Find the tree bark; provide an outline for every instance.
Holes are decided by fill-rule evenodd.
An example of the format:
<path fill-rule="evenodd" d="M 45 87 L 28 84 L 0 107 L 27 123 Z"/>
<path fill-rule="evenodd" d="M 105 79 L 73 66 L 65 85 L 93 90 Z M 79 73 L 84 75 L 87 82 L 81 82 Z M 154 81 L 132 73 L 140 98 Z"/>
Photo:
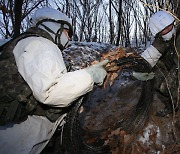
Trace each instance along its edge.
<path fill-rule="evenodd" d="M 122 19 L 121 21 L 122 15 L 122 0 L 119 0 L 119 5 L 118 18 L 118 26 L 119 24 L 118 29 L 118 34 L 116 44 L 116 46 L 118 46 L 120 41 L 121 29 L 121 23 Z"/>
<path fill-rule="evenodd" d="M 110 31 L 110 43 L 113 44 L 114 36 L 114 30 L 112 20 L 112 9 L 111 11 L 112 0 L 109 0 L 109 17 Z"/>
<path fill-rule="evenodd" d="M 21 24 L 22 12 L 22 8 L 23 0 L 15 0 L 14 9 L 14 16 L 15 14 L 13 29 L 14 29 L 14 33 L 13 37 L 17 37 L 20 33 Z"/>

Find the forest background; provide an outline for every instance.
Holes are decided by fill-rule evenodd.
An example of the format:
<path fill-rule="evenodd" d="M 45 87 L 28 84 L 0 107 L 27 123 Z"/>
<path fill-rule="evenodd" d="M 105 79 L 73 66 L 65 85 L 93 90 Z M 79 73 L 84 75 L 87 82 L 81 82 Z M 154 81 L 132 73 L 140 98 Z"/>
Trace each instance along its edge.
<path fill-rule="evenodd" d="M 99 42 L 108 43 L 116 45 L 121 45 L 125 47 L 146 47 L 152 36 L 150 32 L 148 24 L 149 18 L 153 13 L 159 10 L 165 10 L 172 14 L 179 22 L 180 16 L 180 0 L 0 0 L 0 38 L 5 39 L 12 38 L 18 36 L 20 33 L 25 31 L 30 25 L 30 18 L 34 11 L 41 7 L 46 6 L 54 8 L 60 10 L 67 15 L 72 19 L 74 35 L 72 40 L 77 41 L 84 42 L 82 41 L 91 42 Z"/>

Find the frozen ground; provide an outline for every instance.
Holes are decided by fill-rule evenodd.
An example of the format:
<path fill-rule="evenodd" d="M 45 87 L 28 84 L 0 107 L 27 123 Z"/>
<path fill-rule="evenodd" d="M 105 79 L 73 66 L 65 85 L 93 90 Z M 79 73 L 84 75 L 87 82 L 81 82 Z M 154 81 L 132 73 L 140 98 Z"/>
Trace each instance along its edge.
<path fill-rule="evenodd" d="M 178 112 L 173 116 L 172 114 L 165 117 L 164 118 L 156 116 L 156 112 L 164 107 L 162 102 L 158 97 L 157 93 L 154 93 L 154 97 L 148 120 L 146 122 L 140 131 L 133 134 L 129 134 L 123 131 L 119 128 L 113 130 L 111 126 L 118 122 L 122 117 L 127 116 L 131 112 L 131 108 L 136 104 L 139 98 L 141 89 L 139 82 L 135 81 L 129 80 L 127 71 L 117 79 L 111 87 L 104 88 L 100 87 L 96 87 L 90 95 L 88 102 L 83 106 L 83 109 L 80 115 L 81 117 L 81 122 L 82 126 L 90 131 L 99 131 L 98 135 L 93 137 L 95 138 L 99 137 L 105 140 L 105 143 L 109 145 L 113 154 L 119 154 L 123 153 L 126 154 L 130 153 L 137 154 L 145 153 L 150 154 L 180 154 L 180 112 Z M 108 44 L 98 43 L 93 43 L 81 42 L 79 43 L 75 42 L 71 42 L 70 46 L 65 50 L 63 52 L 67 65 L 71 63 L 71 71 L 83 68 L 89 66 L 94 60 L 99 60 L 102 54 L 114 49 L 115 47 Z M 54 142 L 50 142 L 50 143 L 47 147 L 42 153 L 48 153 L 48 148 L 52 148 L 52 152 L 54 148 Z M 0 40 L 0 45 L 8 41 L 6 40 Z M 91 142 L 95 141 L 91 135 L 91 140 L 88 138 Z M 124 49 L 127 51 L 131 51 L 131 49 Z M 61 150 L 56 147 L 56 151 Z"/>
<path fill-rule="evenodd" d="M 83 127 L 92 132 L 99 131 L 100 137 L 101 139 L 105 139 L 107 144 L 109 144 L 111 148 L 111 152 L 114 154 L 125 153 L 125 154 L 129 153 L 138 154 L 142 153 L 155 154 L 168 153 L 166 154 L 176 153 L 180 153 L 180 116 L 179 112 L 173 117 L 169 115 L 163 118 L 156 116 L 156 112 L 164 107 L 156 92 L 154 93 L 154 97 L 148 120 L 147 120 L 142 129 L 134 134 L 129 134 L 125 132 L 121 131 L 121 129 L 112 130 L 111 126 L 118 122 L 122 117 L 127 116 L 131 111 L 132 107 L 136 105 L 140 97 L 141 87 L 138 81 L 134 81 L 129 79 L 127 70 L 119 76 L 111 87 L 102 88 L 96 87 L 90 94 L 90 98 L 84 106 L 83 112 L 81 112 L 81 122 Z M 93 60 L 98 60 L 102 53 L 107 52 L 115 48 L 106 44 L 90 43 L 73 43 L 70 47 L 66 52 L 70 57 L 71 61 L 73 58 L 74 66 L 78 64 L 82 68 L 88 66 Z M 91 135 L 91 139 L 88 141 L 95 141 Z M 131 53 L 131 49 L 124 49 L 128 52 L 129 50 Z M 75 69 L 79 69 L 80 67 L 76 67 Z M 106 130 L 101 132 L 100 134 L 101 130 Z M 94 138 L 98 138 L 95 135 Z"/>
<path fill-rule="evenodd" d="M 111 149 L 111 153 L 116 154 L 173 154 L 180 153 L 180 114 L 178 111 L 174 117 L 170 115 L 163 118 L 156 116 L 156 112 L 165 106 L 158 97 L 157 93 L 154 93 L 154 96 L 152 106 L 148 115 L 148 119 L 141 129 L 137 133 L 129 134 L 119 128 L 115 129 L 112 129 L 112 126 L 119 121 L 125 116 L 127 116 L 131 113 L 131 109 L 136 105 L 139 99 L 141 91 L 141 84 L 137 81 L 131 80 L 128 76 L 128 71 L 124 71 L 115 81 L 112 87 L 106 86 L 106 88 L 100 87 L 96 87 L 89 95 L 89 100 L 85 103 L 81 109 L 80 117 L 82 126 L 87 130 L 91 132 L 95 132 L 98 131 L 99 133 L 94 136 L 90 136 L 86 135 L 85 137 L 89 143 L 93 143 L 99 138 L 105 140 L 105 143 L 109 145 Z M 102 54 L 114 49 L 115 47 L 107 44 L 91 43 L 82 43 L 72 42 L 68 48 L 62 52 L 67 64 L 71 63 L 71 71 L 89 66 L 94 60 L 99 60 Z M 51 152 L 55 149 L 52 143 L 42 152 L 47 154 L 48 148 L 51 148 Z M 133 49 L 125 49 L 127 52 Z"/>

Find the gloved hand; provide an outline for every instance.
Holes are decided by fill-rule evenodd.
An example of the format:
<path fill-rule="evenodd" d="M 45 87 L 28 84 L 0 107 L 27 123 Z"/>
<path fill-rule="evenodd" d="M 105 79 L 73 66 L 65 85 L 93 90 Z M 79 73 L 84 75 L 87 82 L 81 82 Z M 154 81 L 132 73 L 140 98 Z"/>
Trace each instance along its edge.
<path fill-rule="evenodd" d="M 94 82 L 95 83 L 99 85 L 102 85 L 105 77 L 106 77 L 107 72 L 106 71 L 104 67 L 109 61 L 107 60 L 105 60 L 97 64 L 95 64 L 89 67 L 85 68 L 85 69 L 91 76 Z"/>
<path fill-rule="evenodd" d="M 171 43 L 171 39 L 170 41 L 165 41 L 161 38 L 157 37 L 157 39 L 156 37 L 152 43 L 152 47 L 153 46 L 163 55 L 167 47 L 169 47 Z"/>
<path fill-rule="evenodd" d="M 152 73 L 147 73 L 137 72 L 133 72 L 133 76 L 137 79 L 142 81 L 146 81 L 154 78 L 155 74 L 156 73 L 150 72 Z"/>

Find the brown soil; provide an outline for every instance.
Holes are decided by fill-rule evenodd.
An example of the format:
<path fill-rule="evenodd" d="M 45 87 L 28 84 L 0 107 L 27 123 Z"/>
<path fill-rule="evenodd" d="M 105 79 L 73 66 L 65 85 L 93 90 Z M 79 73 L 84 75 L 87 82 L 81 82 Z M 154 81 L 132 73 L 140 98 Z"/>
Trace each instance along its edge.
<path fill-rule="evenodd" d="M 150 154 L 155 153 L 161 153 L 165 154 L 180 153 L 180 113 L 176 112 L 174 116 L 171 114 L 164 117 L 160 117 L 156 116 L 156 112 L 163 108 L 164 106 L 160 99 L 158 97 L 156 92 L 154 93 L 154 97 L 151 109 L 149 114 L 149 118 L 141 129 L 137 133 L 129 134 L 119 128 L 114 129 L 113 127 L 115 123 L 128 116 L 132 112 L 132 108 L 136 105 L 139 99 L 141 91 L 141 86 L 140 82 L 136 81 L 122 80 L 117 78 L 112 87 L 100 88 L 96 88 L 90 95 L 88 100 L 81 109 L 80 112 L 81 122 L 84 128 L 93 133 L 90 135 L 85 135 L 85 137 L 89 143 L 93 143 L 103 139 L 105 144 L 109 145 L 113 154 L 119 154 L 123 153 L 126 154 L 131 153 L 135 154 L 146 153 Z"/>

